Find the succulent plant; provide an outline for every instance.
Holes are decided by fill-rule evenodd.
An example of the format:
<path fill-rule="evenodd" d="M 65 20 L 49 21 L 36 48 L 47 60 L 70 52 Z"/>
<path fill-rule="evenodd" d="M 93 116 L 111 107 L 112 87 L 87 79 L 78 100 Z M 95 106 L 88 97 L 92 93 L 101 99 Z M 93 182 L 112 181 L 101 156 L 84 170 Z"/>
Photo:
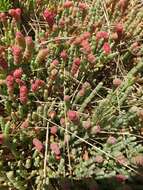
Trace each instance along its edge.
<path fill-rule="evenodd" d="M 89 0 L 85 3 L 81 1 L 45 1 L 18 0 L 12 2 L 13 6 L 0 13 L 0 110 L 1 114 L 0 121 L 0 161 L 4 172 L 0 173 L 4 180 L 0 181 L 1 186 L 18 189 L 27 189 L 27 187 L 33 188 L 39 190 L 46 189 L 49 184 L 52 190 L 52 181 L 48 179 L 65 178 L 71 178 L 77 180 L 93 178 L 99 180 L 104 178 L 115 177 L 115 184 L 119 182 L 124 189 L 123 183 L 133 175 L 141 175 L 137 171 L 138 165 L 143 165 L 142 156 L 143 149 L 141 140 L 142 136 L 143 116 L 142 112 L 143 98 L 143 89 L 142 85 L 143 77 L 143 46 L 142 42 L 143 34 L 142 26 L 143 10 L 142 4 L 136 0 L 132 0 L 128 1 L 124 0 L 115 1 L 109 0 L 103 3 Z M 97 189 L 97 184 L 94 183 L 89 185 L 90 189 Z M 67 185 L 59 186 L 59 188 L 72 188 Z"/>

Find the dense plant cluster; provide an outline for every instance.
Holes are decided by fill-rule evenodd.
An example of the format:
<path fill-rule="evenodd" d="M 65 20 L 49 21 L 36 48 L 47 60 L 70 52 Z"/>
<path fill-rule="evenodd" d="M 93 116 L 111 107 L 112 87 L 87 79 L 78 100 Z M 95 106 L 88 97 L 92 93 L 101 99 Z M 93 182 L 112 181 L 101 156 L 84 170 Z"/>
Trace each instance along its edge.
<path fill-rule="evenodd" d="M 141 2 L 136 0 L 120 0 L 116 1 L 112 0 L 103 1 L 97 0 L 80 1 L 80 0 L 55 1 L 27 0 L 14 0 L 4 9 L 0 10 L 0 116 L 0 169 L 0 183 L 2 187 L 24 190 L 31 188 L 39 190 L 46 189 L 50 178 L 70 178 L 79 180 L 84 178 L 88 179 L 92 177 L 98 179 L 114 177 L 114 189 L 133 189 L 124 185 L 126 180 L 132 180 L 132 176 L 137 175 L 142 175 L 138 168 L 143 165 L 143 148 L 142 144 L 143 124 L 143 42 L 143 7 Z M 89 190 L 98 189 L 97 184 L 94 183 L 89 186 Z M 70 189 L 67 184 L 60 189 Z M 123 185 L 119 188 L 117 184 Z"/>

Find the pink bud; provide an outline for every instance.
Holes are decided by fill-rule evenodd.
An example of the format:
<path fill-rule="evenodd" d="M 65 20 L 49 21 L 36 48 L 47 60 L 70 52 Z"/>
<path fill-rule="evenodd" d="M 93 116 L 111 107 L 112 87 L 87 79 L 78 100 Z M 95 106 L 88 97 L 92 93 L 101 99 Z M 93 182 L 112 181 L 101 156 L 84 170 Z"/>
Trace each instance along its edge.
<path fill-rule="evenodd" d="M 20 17 L 22 12 L 20 8 L 16 8 L 15 11 L 18 17 L 19 16 Z"/>
<path fill-rule="evenodd" d="M 36 78 L 35 83 L 36 85 L 40 87 L 44 85 L 45 83 L 43 80 L 37 79 Z"/>
<path fill-rule="evenodd" d="M 124 29 L 123 28 L 123 24 L 121 23 L 117 23 L 115 26 L 115 30 L 119 36 L 120 35 L 122 34 Z"/>
<path fill-rule="evenodd" d="M 62 127 L 65 127 L 65 118 L 61 118 L 60 121 L 61 126 L 62 124 Z"/>
<path fill-rule="evenodd" d="M 31 86 L 31 88 L 32 92 L 36 92 L 38 89 L 38 87 L 34 82 Z"/>
<path fill-rule="evenodd" d="M 36 138 L 33 139 L 33 144 L 38 151 L 38 152 L 42 152 L 44 148 L 44 146 L 41 142 L 41 141 Z"/>
<path fill-rule="evenodd" d="M 69 8 L 73 6 L 73 2 L 68 0 L 63 4 L 64 9 L 65 8 Z"/>
<path fill-rule="evenodd" d="M 55 13 L 47 9 L 46 9 L 43 14 L 44 19 L 48 22 L 49 26 L 52 27 L 55 21 L 55 15 L 56 17 Z"/>
<path fill-rule="evenodd" d="M 19 78 L 16 78 L 15 81 L 19 86 L 21 86 L 25 85 L 25 82 Z"/>
<path fill-rule="evenodd" d="M 59 62 L 59 61 L 56 59 L 52 61 L 50 65 L 52 69 L 53 68 L 55 67 L 58 66 Z"/>
<path fill-rule="evenodd" d="M 95 63 L 96 59 L 94 55 L 91 53 L 87 55 L 87 60 L 91 63 Z"/>
<path fill-rule="evenodd" d="M 29 122 L 27 118 L 21 125 L 21 128 L 28 128 L 29 126 Z"/>
<path fill-rule="evenodd" d="M 83 121 L 83 126 L 86 130 L 87 129 L 91 128 L 91 122 L 89 118 L 87 121 Z"/>
<path fill-rule="evenodd" d="M 19 31 L 17 33 L 16 31 L 16 36 L 15 40 L 17 45 L 23 49 L 25 48 L 25 39 L 23 34 Z"/>
<path fill-rule="evenodd" d="M 15 9 L 9 9 L 8 13 L 9 13 L 10 16 L 14 17 L 15 15 Z"/>
<path fill-rule="evenodd" d="M 56 143 L 52 143 L 50 144 L 50 148 L 55 154 L 56 155 L 60 155 L 61 152 L 60 151 L 59 145 Z"/>
<path fill-rule="evenodd" d="M 123 80 L 117 78 L 113 80 L 113 84 L 115 87 L 119 87 L 121 85 L 122 81 Z"/>
<path fill-rule="evenodd" d="M 32 51 L 31 47 L 32 49 L 34 46 L 34 44 L 31 36 L 27 36 L 26 38 L 25 36 L 26 48 L 29 48 L 27 49 Z"/>
<path fill-rule="evenodd" d="M 88 5 L 85 3 L 79 2 L 79 6 L 78 4 L 79 9 L 83 11 L 83 10 L 87 10 L 88 9 Z"/>
<path fill-rule="evenodd" d="M 102 156 L 98 155 L 95 157 L 95 162 L 99 163 L 99 164 L 103 162 L 104 160 Z"/>
<path fill-rule="evenodd" d="M 64 98 L 64 99 L 65 102 L 69 102 L 70 100 L 70 96 L 69 95 L 65 95 Z"/>
<path fill-rule="evenodd" d="M 13 55 L 19 57 L 20 56 L 22 51 L 20 47 L 18 46 L 14 46 L 13 45 L 12 50 Z"/>
<path fill-rule="evenodd" d="M 24 85 L 22 86 L 20 86 L 20 102 L 23 104 L 27 103 L 28 99 L 28 88 Z"/>
<path fill-rule="evenodd" d="M 75 122 L 79 120 L 79 117 L 76 111 L 69 110 L 67 113 L 67 116 L 70 121 Z"/>
<path fill-rule="evenodd" d="M 60 55 L 60 57 L 64 60 L 66 60 L 68 57 L 67 52 L 64 50 L 63 50 Z"/>
<path fill-rule="evenodd" d="M 58 130 L 57 126 L 52 126 L 50 129 L 51 134 L 56 135 Z"/>
<path fill-rule="evenodd" d="M 23 73 L 23 72 L 22 68 L 17 68 L 19 69 L 16 69 L 13 73 L 14 78 L 21 78 Z"/>
<path fill-rule="evenodd" d="M 14 84 L 14 77 L 12 75 L 8 75 L 6 78 L 6 83 L 8 87 L 11 86 L 15 85 Z"/>
<path fill-rule="evenodd" d="M 114 137 L 110 136 L 107 140 L 107 143 L 112 145 L 116 143 L 116 139 Z"/>
<path fill-rule="evenodd" d="M 89 39 L 91 37 L 91 33 L 89 32 L 84 32 L 81 37 L 82 37 L 83 40 Z"/>
<path fill-rule="evenodd" d="M 115 177 L 117 181 L 121 183 L 125 181 L 127 178 L 127 177 L 121 174 L 117 174 Z"/>
<path fill-rule="evenodd" d="M 98 33 L 97 31 L 96 38 L 97 42 L 98 40 L 103 39 L 108 40 L 109 36 L 109 34 L 107 32 L 103 31 L 99 31 Z"/>
<path fill-rule="evenodd" d="M 7 18 L 5 13 L 3 12 L 1 13 L 0 14 L 0 20 L 1 22 L 5 22 Z"/>
<path fill-rule="evenodd" d="M 105 42 L 103 46 L 103 49 L 105 54 L 109 54 L 111 51 L 111 49 L 109 43 Z"/>

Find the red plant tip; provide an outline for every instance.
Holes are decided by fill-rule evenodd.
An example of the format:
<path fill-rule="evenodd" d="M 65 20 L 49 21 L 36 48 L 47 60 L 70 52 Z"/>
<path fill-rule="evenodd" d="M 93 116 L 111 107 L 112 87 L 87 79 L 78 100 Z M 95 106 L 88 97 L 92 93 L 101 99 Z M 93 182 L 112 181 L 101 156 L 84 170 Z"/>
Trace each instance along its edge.
<path fill-rule="evenodd" d="M 91 37 L 91 33 L 89 32 L 84 32 L 81 36 L 82 40 L 85 40 L 90 38 Z"/>
<path fill-rule="evenodd" d="M 7 18 L 5 13 L 0 13 L 0 20 L 1 22 L 5 22 Z"/>
<path fill-rule="evenodd" d="M 113 84 L 115 87 L 119 87 L 122 83 L 122 80 L 117 78 L 113 80 Z"/>
<path fill-rule="evenodd" d="M 25 128 L 25 129 L 29 127 L 29 122 L 27 118 L 21 125 L 21 128 Z"/>
<path fill-rule="evenodd" d="M 117 174 L 115 177 L 115 178 L 117 181 L 117 182 L 121 183 L 125 181 L 127 178 L 127 177 L 121 174 Z"/>
<path fill-rule="evenodd" d="M 44 146 L 42 142 L 36 138 L 33 139 L 33 144 L 38 152 L 42 152 L 44 148 Z"/>
<path fill-rule="evenodd" d="M 60 121 L 61 126 L 64 127 L 66 126 L 65 122 L 65 118 L 61 118 Z"/>
<path fill-rule="evenodd" d="M 16 34 L 16 38 L 21 38 L 19 39 L 23 38 L 22 39 L 24 38 L 23 34 L 19 31 L 17 31 Z"/>
<path fill-rule="evenodd" d="M 8 75 L 6 78 L 6 83 L 8 87 L 13 87 L 14 83 L 14 77 L 12 75 Z"/>
<path fill-rule="evenodd" d="M 91 128 L 91 122 L 89 118 L 87 121 L 83 121 L 83 123 L 82 123 L 84 128 L 87 129 Z"/>
<path fill-rule="evenodd" d="M 119 6 L 121 9 L 121 11 L 125 11 L 125 10 L 127 6 L 128 0 L 119 0 Z"/>
<path fill-rule="evenodd" d="M 20 55 L 21 57 L 22 49 L 18 46 L 13 46 L 12 49 L 13 56 L 19 57 Z"/>
<path fill-rule="evenodd" d="M 50 65 L 51 68 L 53 68 L 57 66 L 58 66 L 59 62 L 56 58 L 55 60 L 52 61 Z"/>
<path fill-rule="evenodd" d="M 110 46 L 108 42 L 105 42 L 103 46 L 103 49 L 104 53 L 108 55 L 111 51 L 111 50 Z"/>
<path fill-rule="evenodd" d="M 85 41 L 84 39 L 81 43 L 82 48 L 81 49 L 83 52 L 88 54 L 91 53 L 91 47 L 87 39 Z"/>
<path fill-rule="evenodd" d="M 85 3 L 79 2 L 78 6 L 80 10 L 82 10 L 83 11 L 88 9 L 88 5 Z"/>
<path fill-rule="evenodd" d="M 73 6 L 74 5 L 72 1 L 66 1 L 63 5 L 64 8 L 69 8 Z"/>
<path fill-rule="evenodd" d="M 28 100 L 28 88 L 24 85 L 20 87 L 20 101 L 22 104 L 26 104 Z"/>
<path fill-rule="evenodd" d="M 101 129 L 102 128 L 98 125 L 95 126 L 91 128 L 91 133 L 94 134 L 100 133 Z"/>
<path fill-rule="evenodd" d="M 79 66 L 81 62 L 80 58 L 75 58 L 73 61 L 74 64 L 78 66 Z"/>
<path fill-rule="evenodd" d="M 112 136 L 111 136 L 107 139 L 107 143 L 111 145 L 115 144 L 116 142 L 116 138 L 115 138 Z"/>
<path fill-rule="evenodd" d="M 0 65 L 4 70 L 8 68 L 8 64 L 6 60 L 5 59 L 1 57 L 0 60 Z"/>
<path fill-rule="evenodd" d="M 122 35 L 124 30 L 123 25 L 122 23 L 117 23 L 115 26 L 115 33 L 116 31 L 118 35 Z"/>
<path fill-rule="evenodd" d="M 16 21 L 19 21 L 21 17 L 21 12 L 22 12 L 20 8 L 16 8 L 18 9 L 11 9 L 8 11 L 9 15 L 13 17 Z"/>
<path fill-rule="evenodd" d="M 15 79 L 18 78 L 20 79 L 22 76 L 23 72 L 22 68 L 20 68 L 16 69 L 13 73 L 13 75 Z"/>
<path fill-rule="evenodd" d="M 58 155 L 56 156 L 60 155 L 61 152 L 60 151 L 59 145 L 56 143 L 51 143 L 50 145 L 50 149 L 56 154 L 54 155 Z"/>
<path fill-rule="evenodd" d="M 54 12 L 47 9 L 46 9 L 43 14 L 44 19 L 47 21 L 49 26 L 52 27 L 55 22 L 55 16 L 56 16 Z"/>
<path fill-rule="evenodd" d="M 58 130 L 57 126 L 53 126 L 50 128 L 50 132 L 52 135 L 56 135 Z"/>
<path fill-rule="evenodd" d="M 25 47 L 25 39 L 23 35 L 19 30 L 17 33 L 16 31 L 16 40 L 15 38 L 16 43 L 18 46 L 22 47 L 23 50 Z"/>
<path fill-rule="evenodd" d="M 96 38 L 97 41 L 101 39 L 108 40 L 109 36 L 109 34 L 105 31 L 99 31 L 98 33 L 97 31 Z"/>
<path fill-rule="evenodd" d="M 37 79 L 32 83 L 31 88 L 33 92 L 35 92 L 40 88 L 38 87 L 42 87 L 45 83 L 43 80 Z"/>
<path fill-rule="evenodd" d="M 104 160 L 102 156 L 98 155 L 95 157 L 95 162 L 99 163 L 99 164 L 103 162 Z"/>
<path fill-rule="evenodd" d="M 79 37 L 77 37 L 73 42 L 74 45 L 78 45 L 82 43 L 82 39 L 83 40 L 81 36 Z"/>
<path fill-rule="evenodd" d="M 70 96 L 69 95 L 65 95 L 64 98 L 64 99 L 65 102 L 69 102 L 70 100 Z"/>
<path fill-rule="evenodd" d="M 2 134 L 0 134 L 0 144 L 3 144 L 4 142 L 4 135 Z"/>
<path fill-rule="evenodd" d="M 68 56 L 67 52 L 64 50 L 60 53 L 60 57 L 64 60 L 67 60 Z"/>
<path fill-rule="evenodd" d="M 67 116 L 70 121 L 75 122 L 79 120 L 79 117 L 76 111 L 69 110 L 67 113 Z"/>
<path fill-rule="evenodd" d="M 93 63 L 91 64 L 95 63 L 96 59 L 94 55 L 91 53 L 87 55 L 87 60 L 91 63 Z"/>
<path fill-rule="evenodd" d="M 56 117 L 56 111 L 50 111 L 48 115 L 52 120 Z"/>
<path fill-rule="evenodd" d="M 34 44 L 31 36 L 26 36 L 25 38 L 26 46 L 30 48 L 33 48 L 34 46 Z"/>
<path fill-rule="evenodd" d="M 16 8 L 15 11 L 18 17 L 19 16 L 20 17 L 22 12 L 20 8 Z"/>
<path fill-rule="evenodd" d="M 81 62 L 80 58 L 75 58 L 73 61 L 73 63 L 71 69 L 71 74 L 74 75 L 76 74 L 79 68 Z"/>
<path fill-rule="evenodd" d="M 35 83 L 36 85 L 40 87 L 44 85 L 45 83 L 43 80 L 37 79 L 36 78 Z"/>
<path fill-rule="evenodd" d="M 19 86 L 21 86 L 25 85 L 25 82 L 19 78 L 16 78 L 15 81 Z"/>
<path fill-rule="evenodd" d="M 10 16 L 14 17 L 15 13 L 15 9 L 9 9 L 8 13 L 9 13 Z"/>

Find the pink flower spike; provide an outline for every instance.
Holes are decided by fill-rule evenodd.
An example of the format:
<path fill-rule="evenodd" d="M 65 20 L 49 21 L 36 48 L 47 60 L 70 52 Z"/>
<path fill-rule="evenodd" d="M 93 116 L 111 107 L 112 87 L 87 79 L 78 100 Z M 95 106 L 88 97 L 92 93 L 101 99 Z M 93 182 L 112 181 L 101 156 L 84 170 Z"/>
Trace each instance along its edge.
<path fill-rule="evenodd" d="M 64 60 L 66 60 L 68 57 L 68 55 L 66 51 L 64 50 L 63 50 L 60 55 L 60 57 Z"/>
<path fill-rule="evenodd" d="M 44 146 L 41 141 L 36 138 L 33 139 L 33 144 L 38 152 L 42 152 L 44 148 Z"/>
<path fill-rule="evenodd" d="M 52 135 L 56 135 L 58 130 L 57 126 L 53 126 L 50 128 L 50 132 Z"/>
<path fill-rule="evenodd" d="M 17 57 L 21 55 L 22 49 L 18 46 L 13 46 L 12 48 L 12 52 L 14 56 L 18 56 Z"/>
<path fill-rule="evenodd" d="M 60 155 L 61 152 L 60 151 L 59 145 L 56 143 L 52 143 L 50 144 L 50 148 L 55 154 L 56 155 Z"/>
<path fill-rule="evenodd" d="M 6 83 L 8 87 L 10 87 L 14 85 L 14 77 L 12 75 L 8 75 L 6 78 Z"/>
<path fill-rule="evenodd" d="M 50 27 L 52 27 L 55 22 L 55 16 L 56 16 L 54 12 L 47 9 L 46 9 L 43 14 L 44 19 L 46 20 Z"/>
<path fill-rule="evenodd" d="M 88 5 L 85 3 L 79 2 L 79 6 L 78 4 L 79 9 L 83 11 L 88 9 Z"/>
<path fill-rule="evenodd" d="M 109 43 L 107 42 L 105 42 L 103 46 L 104 53 L 107 54 L 111 53 L 111 49 Z"/>
<path fill-rule="evenodd" d="M 97 31 L 96 38 L 97 42 L 98 40 L 103 39 L 108 40 L 109 36 L 109 34 L 107 32 L 103 31 L 99 31 L 98 33 Z"/>
<path fill-rule="evenodd" d="M 73 6 L 73 2 L 68 0 L 63 4 L 64 9 L 65 8 L 69 8 Z"/>
<path fill-rule="evenodd" d="M 22 76 L 23 72 L 22 68 L 17 68 L 19 69 L 16 69 L 13 73 L 14 78 L 19 78 L 19 80 Z"/>
<path fill-rule="evenodd" d="M 70 121 L 75 122 L 79 120 L 79 117 L 76 111 L 69 110 L 67 113 L 67 116 Z"/>

